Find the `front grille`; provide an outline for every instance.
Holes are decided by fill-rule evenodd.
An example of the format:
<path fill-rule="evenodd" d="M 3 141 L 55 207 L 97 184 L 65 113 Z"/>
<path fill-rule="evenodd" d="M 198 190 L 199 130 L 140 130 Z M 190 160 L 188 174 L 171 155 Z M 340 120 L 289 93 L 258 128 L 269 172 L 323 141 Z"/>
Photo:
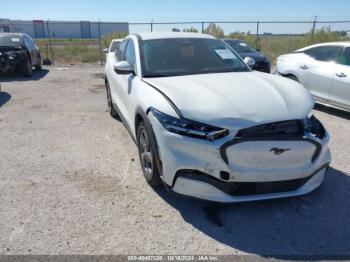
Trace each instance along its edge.
<path fill-rule="evenodd" d="M 307 182 L 311 178 L 306 176 L 306 178 L 290 180 L 283 181 L 265 182 L 238 182 L 233 184 L 226 192 L 227 194 L 234 195 L 246 195 L 261 194 L 276 193 L 292 191 L 296 190 Z"/>
<path fill-rule="evenodd" d="M 240 130 L 236 136 L 238 138 L 253 138 L 278 136 L 279 137 L 299 137 L 303 136 L 304 132 L 304 126 L 302 122 L 298 120 L 290 120 L 292 121 L 287 121 L 271 123 L 256 126 Z"/>
<path fill-rule="evenodd" d="M 290 120 L 286 121 L 271 123 L 250 127 L 251 128 L 242 129 L 238 132 L 234 139 L 227 142 L 223 144 L 220 148 L 220 154 L 225 163 L 229 165 L 229 162 L 226 150 L 231 146 L 241 143 L 252 141 L 305 141 L 310 143 L 316 146 L 315 154 L 312 157 L 312 163 L 318 157 L 322 147 L 320 143 L 319 143 L 313 139 L 304 136 L 305 130 L 303 121 L 297 120 Z"/>
<path fill-rule="evenodd" d="M 276 193 L 292 191 L 296 190 L 300 187 L 304 185 L 316 172 L 308 177 L 297 179 L 280 181 L 266 182 L 231 182 L 223 181 L 207 174 L 196 170 L 179 170 L 176 175 L 175 182 L 178 177 L 183 177 L 195 180 L 204 182 L 210 184 L 229 195 L 236 196 L 252 195 L 261 194 Z"/>

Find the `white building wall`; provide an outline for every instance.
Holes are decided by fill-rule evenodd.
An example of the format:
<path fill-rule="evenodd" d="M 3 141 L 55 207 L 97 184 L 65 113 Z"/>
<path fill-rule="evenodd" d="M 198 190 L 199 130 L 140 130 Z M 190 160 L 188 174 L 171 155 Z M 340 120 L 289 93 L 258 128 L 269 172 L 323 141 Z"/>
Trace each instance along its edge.
<path fill-rule="evenodd" d="M 128 33 L 129 31 L 129 24 L 127 23 L 115 23 L 111 22 L 109 23 L 105 22 L 101 22 L 100 24 L 100 28 L 101 34 L 102 36 L 109 33 L 114 32 L 124 32 Z M 91 37 L 93 38 L 97 38 L 99 37 L 98 26 L 98 22 L 92 22 L 90 23 L 91 33 Z"/>
<path fill-rule="evenodd" d="M 80 22 L 60 22 L 50 21 L 48 25 L 49 25 L 49 30 L 52 37 L 59 38 L 79 38 L 81 37 L 81 33 Z"/>
<path fill-rule="evenodd" d="M 11 32 L 22 33 L 26 33 L 33 37 L 35 37 L 34 26 L 32 21 L 10 20 L 10 28 Z"/>
<path fill-rule="evenodd" d="M 80 21 L 44 21 L 44 29 L 46 37 L 47 35 L 47 22 L 50 32 L 50 36 L 58 38 L 81 38 L 81 25 Z M 0 19 L 4 23 L 2 24 L 8 23 L 10 27 L 10 32 L 20 32 L 27 33 L 33 37 L 35 37 L 35 32 L 34 25 L 33 21 L 10 20 L 6 19 Z M 102 36 L 109 33 L 114 32 L 122 32 L 129 33 L 129 24 L 124 22 L 100 22 L 100 29 Z M 91 38 L 99 38 L 99 33 L 98 22 L 90 22 Z"/>

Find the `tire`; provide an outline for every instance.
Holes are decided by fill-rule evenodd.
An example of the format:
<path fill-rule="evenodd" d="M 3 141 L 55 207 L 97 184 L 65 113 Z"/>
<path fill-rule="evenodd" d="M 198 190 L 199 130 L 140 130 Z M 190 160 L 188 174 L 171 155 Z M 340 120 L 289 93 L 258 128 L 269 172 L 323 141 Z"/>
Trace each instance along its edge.
<path fill-rule="evenodd" d="M 112 98 L 109 85 L 110 84 L 106 83 L 106 87 L 107 103 L 107 108 L 109 113 L 111 117 L 116 118 L 118 118 L 118 114 L 116 110 L 113 105 Z"/>
<path fill-rule="evenodd" d="M 22 67 L 23 75 L 26 77 L 31 77 L 32 75 L 32 66 L 31 62 L 27 57 L 22 63 Z"/>
<path fill-rule="evenodd" d="M 297 82 L 299 82 L 298 78 L 296 76 L 292 75 L 287 75 L 286 77 Z"/>
<path fill-rule="evenodd" d="M 36 70 L 39 71 L 42 69 L 42 63 L 41 58 L 39 55 L 38 62 L 38 63 L 35 67 Z"/>
<path fill-rule="evenodd" d="M 42 63 L 44 65 L 52 65 L 52 61 L 49 59 L 44 59 Z"/>
<path fill-rule="evenodd" d="M 138 125 L 137 132 L 137 140 L 139 155 L 140 162 L 142 171 L 145 178 L 149 185 L 156 187 L 162 184 L 159 171 L 157 165 L 158 153 L 154 137 L 153 136 L 153 131 L 148 128 L 142 120 Z"/>

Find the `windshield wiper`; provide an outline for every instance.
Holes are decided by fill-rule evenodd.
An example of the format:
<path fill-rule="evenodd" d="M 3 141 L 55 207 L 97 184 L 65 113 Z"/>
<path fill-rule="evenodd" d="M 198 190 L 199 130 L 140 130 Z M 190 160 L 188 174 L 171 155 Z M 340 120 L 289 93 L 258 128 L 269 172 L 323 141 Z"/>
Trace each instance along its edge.
<path fill-rule="evenodd" d="M 238 68 L 222 69 L 214 69 L 216 70 L 212 69 L 206 68 L 204 69 L 203 69 L 201 73 L 219 73 L 236 72 L 242 72 L 249 71 L 245 68 Z"/>
<path fill-rule="evenodd" d="M 173 76 L 165 73 L 160 73 L 158 74 L 147 74 L 142 77 L 148 78 L 157 77 L 166 77 Z"/>

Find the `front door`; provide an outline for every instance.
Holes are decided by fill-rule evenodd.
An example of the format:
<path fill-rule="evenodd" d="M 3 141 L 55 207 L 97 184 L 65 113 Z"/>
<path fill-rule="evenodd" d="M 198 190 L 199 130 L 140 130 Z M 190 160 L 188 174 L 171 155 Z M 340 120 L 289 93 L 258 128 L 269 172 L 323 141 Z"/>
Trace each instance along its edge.
<path fill-rule="evenodd" d="M 314 97 L 321 102 L 328 103 L 329 99 L 330 91 L 337 58 L 338 54 L 342 47 L 340 46 L 331 45 L 329 46 L 321 46 L 310 49 L 305 52 L 309 57 L 299 65 L 299 75 L 302 76 L 302 83 L 311 92 Z"/>

